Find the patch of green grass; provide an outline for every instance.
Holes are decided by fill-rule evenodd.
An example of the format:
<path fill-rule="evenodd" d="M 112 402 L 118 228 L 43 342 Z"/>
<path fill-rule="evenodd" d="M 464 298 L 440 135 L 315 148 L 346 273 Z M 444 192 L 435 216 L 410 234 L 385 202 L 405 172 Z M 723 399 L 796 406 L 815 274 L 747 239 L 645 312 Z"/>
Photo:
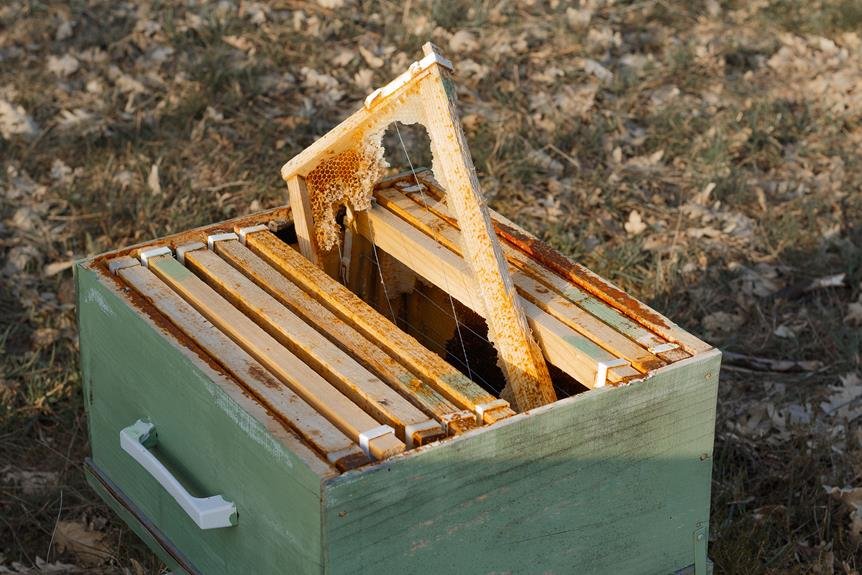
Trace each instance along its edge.
<path fill-rule="evenodd" d="M 862 26 L 862 5 L 856 0 L 822 0 L 813 4 L 807 0 L 773 0 L 763 12 L 762 17 L 778 23 L 788 31 L 801 34 L 813 34 L 829 36 L 837 32 L 848 31 L 858 31 Z"/>

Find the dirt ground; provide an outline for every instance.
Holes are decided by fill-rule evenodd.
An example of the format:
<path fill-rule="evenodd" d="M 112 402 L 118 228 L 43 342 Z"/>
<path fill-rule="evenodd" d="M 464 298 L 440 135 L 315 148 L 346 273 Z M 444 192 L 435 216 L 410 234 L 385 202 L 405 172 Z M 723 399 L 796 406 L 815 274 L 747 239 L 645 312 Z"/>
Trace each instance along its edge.
<path fill-rule="evenodd" d="M 362 2 L 350 0 L 243 2 L 4 1 L 0 11 L 0 573 L 160 573 L 162 566 L 84 484 L 81 465 L 88 449 L 77 357 L 72 262 L 77 258 L 285 202 L 278 167 L 352 111 L 367 94 L 405 69 L 429 38 L 456 63 L 462 119 L 485 193 L 493 207 L 727 352 L 720 384 L 709 552 L 718 573 L 858 573 L 862 567 L 862 365 L 862 4 L 857 0 L 538 1 Z"/>

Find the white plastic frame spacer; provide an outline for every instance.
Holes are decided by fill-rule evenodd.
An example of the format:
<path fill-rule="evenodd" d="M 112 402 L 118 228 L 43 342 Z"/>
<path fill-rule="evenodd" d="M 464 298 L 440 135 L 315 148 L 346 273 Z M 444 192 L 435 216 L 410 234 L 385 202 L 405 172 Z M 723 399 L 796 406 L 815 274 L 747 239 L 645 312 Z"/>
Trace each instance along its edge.
<path fill-rule="evenodd" d="M 605 386 L 607 382 L 607 373 L 609 368 L 620 367 L 630 365 L 630 361 L 620 358 L 615 359 L 603 362 L 597 362 L 596 378 L 594 388 L 600 388 Z"/>
<path fill-rule="evenodd" d="M 418 61 L 418 70 L 414 74 L 426 69 L 435 63 L 440 65 L 452 71 L 454 71 L 453 63 L 447 58 L 438 52 L 434 51 L 426 55 Z"/>
<path fill-rule="evenodd" d="M 239 228 L 236 229 L 236 233 L 241 243 L 244 245 L 246 244 L 246 239 L 247 235 L 253 233 L 261 231 L 268 231 L 269 227 L 263 224 L 258 224 L 258 225 Z"/>
<path fill-rule="evenodd" d="M 648 351 L 653 354 L 665 353 L 679 348 L 679 345 L 674 343 L 662 343 L 648 348 Z"/>
<path fill-rule="evenodd" d="M 158 246 L 139 251 L 138 257 L 142 265 L 148 268 L 148 259 L 164 255 L 173 255 L 171 249 L 166 246 Z"/>
<path fill-rule="evenodd" d="M 186 244 L 179 246 L 175 249 L 176 259 L 185 266 L 185 254 L 192 251 L 203 249 L 207 249 L 207 246 L 202 242 L 193 242 Z"/>
<path fill-rule="evenodd" d="M 480 425 L 484 423 L 484 413 L 491 410 L 503 407 L 508 407 L 510 406 L 509 402 L 503 399 L 497 399 L 492 401 L 475 405 L 475 411 L 480 421 L 476 422 Z"/>
<path fill-rule="evenodd" d="M 107 265 L 109 272 L 113 275 L 117 275 L 120 270 L 142 265 L 140 261 L 129 256 L 123 256 L 108 261 Z"/>
<path fill-rule="evenodd" d="M 376 89 L 367 96 L 364 102 L 365 108 L 370 108 L 378 98 L 384 98 L 394 93 L 421 72 L 427 69 L 434 64 L 438 64 L 454 72 L 454 67 L 451 61 L 435 51 L 423 57 L 422 59 L 411 64 L 408 69 L 383 87 Z"/>
<path fill-rule="evenodd" d="M 379 426 L 365 431 L 359 434 L 359 445 L 366 455 L 373 459 L 370 453 L 369 444 L 373 439 L 383 436 L 389 433 L 394 433 L 394 429 L 390 426 L 386 425 L 381 425 Z"/>
<path fill-rule="evenodd" d="M 414 433 L 434 428 L 440 428 L 442 431 L 442 427 L 435 419 L 428 419 L 428 420 L 421 422 L 408 425 L 405 426 L 405 442 L 408 449 L 412 449 L 414 445 L 412 437 Z"/>
<path fill-rule="evenodd" d="M 227 232 L 225 233 L 220 233 L 214 234 L 207 236 L 207 247 L 212 251 L 214 243 L 221 241 L 239 240 L 239 236 L 233 232 Z"/>

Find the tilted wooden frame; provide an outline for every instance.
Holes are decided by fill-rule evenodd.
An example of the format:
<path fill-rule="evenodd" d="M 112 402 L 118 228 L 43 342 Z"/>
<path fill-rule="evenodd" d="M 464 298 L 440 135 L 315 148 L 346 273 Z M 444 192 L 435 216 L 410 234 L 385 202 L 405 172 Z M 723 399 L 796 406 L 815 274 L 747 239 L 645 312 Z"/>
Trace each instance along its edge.
<path fill-rule="evenodd" d="M 364 106 L 282 167 L 281 174 L 288 185 L 290 202 L 301 253 L 318 266 L 327 268 L 325 248 L 333 242 L 334 205 L 350 201 L 354 210 L 369 210 L 374 181 L 382 161 L 380 143 L 382 132 L 391 122 L 420 123 L 428 130 L 434 162 L 435 175 L 447 191 L 448 204 L 459 224 L 463 251 L 478 292 L 478 310 L 488 323 L 488 334 L 498 353 L 498 359 L 516 406 L 522 411 L 556 401 L 556 396 L 543 355 L 531 332 L 519 300 L 487 209 L 456 109 L 451 64 L 430 42 L 423 47 L 425 56 L 392 82 L 368 96 Z M 318 205 L 315 219 L 314 205 Z"/>

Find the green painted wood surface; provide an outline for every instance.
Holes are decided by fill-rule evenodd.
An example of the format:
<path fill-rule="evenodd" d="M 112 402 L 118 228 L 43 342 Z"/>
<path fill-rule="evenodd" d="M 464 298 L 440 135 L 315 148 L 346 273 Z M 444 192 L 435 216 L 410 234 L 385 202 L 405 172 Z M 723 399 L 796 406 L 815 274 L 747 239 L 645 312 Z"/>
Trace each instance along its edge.
<path fill-rule="evenodd" d="M 416 453 L 330 479 L 324 486 L 324 556 L 328 573 L 574 573 L 669 574 L 695 563 L 694 530 L 708 524 L 716 395 L 720 354 L 715 350 L 664 368 L 645 381 L 621 388 L 601 388 L 506 420 L 489 429 L 470 432 L 443 445 L 427 447 Z"/>
<path fill-rule="evenodd" d="M 330 467 L 253 403 L 232 383 L 120 296 L 115 285 L 83 266 L 78 269 L 82 364 L 95 462 L 200 570 L 205 573 L 591 573 L 673 573 L 695 563 L 694 531 L 707 525 L 719 353 L 713 351 L 663 368 L 647 380 L 626 387 L 598 389 L 379 464 L 337 476 Z M 161 456 L 196 495 L 222 494 L 238 503 L 239 526 L 201 533 L 172 500 L 119 447 L 118 431 L 141 416 L 151 419 L 160 431 Z"/>
<path fill-rule="evenodd" d="M 234 573 L 321 573 L 320 481 L 335 471 L 253 402 L 248 399 L 236 385 L 180 344 L 174 336 L 122 299 L 113 283 L 82 265 L 77 270 L 81 354 L 93 458 L 97 467 L 206 575 Z M 221 494 L 238 505 L 238 526 L 201 532 L 168 494 L 119 446 L 119 430 L 140 418 L 153 422 L 159 435 L 158 455 L 193 494 L 200 496 Z"/>

